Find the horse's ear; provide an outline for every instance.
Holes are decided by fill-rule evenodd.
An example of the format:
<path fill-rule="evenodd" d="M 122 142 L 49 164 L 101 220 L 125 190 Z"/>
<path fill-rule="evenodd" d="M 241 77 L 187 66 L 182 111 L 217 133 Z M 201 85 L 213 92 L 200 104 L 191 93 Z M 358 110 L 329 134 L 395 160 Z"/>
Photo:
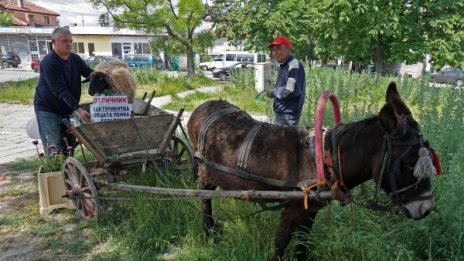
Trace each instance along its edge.
<path fill-rule="evenodd" d="M 395 83 L 391 82 L 388 87 L 386 93 L 386 103 L 382 109 L 379 114 L 380 123 L 384 130 L 391 136 L 403 136 L 406 132 L 407 128 L 408 120 L 411 116 L 411 113 L 409 109 L 403 101 L 400 96 Z"/>

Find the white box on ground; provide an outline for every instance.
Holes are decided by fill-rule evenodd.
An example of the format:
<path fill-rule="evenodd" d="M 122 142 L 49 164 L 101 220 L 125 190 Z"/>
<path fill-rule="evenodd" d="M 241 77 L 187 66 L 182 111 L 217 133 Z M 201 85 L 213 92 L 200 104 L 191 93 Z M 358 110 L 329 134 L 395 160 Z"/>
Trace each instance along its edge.
<path fill-rule="evenodd" d="M 42 173 L 41 169 L 39 169 L 38 176 L 39 193 L 39 197 L 40 215 L 47 215 L 55 209 L 62 208 L 73 209 L 75 208 L 71 201 L 66 198 L 61 197 L 66 193 L 66 187 L 65 185 L 63 171 L 59 171 L 46 173 Z"/>
<path fill-rule="evenodd" d="M 266 89 L 271 89 L 272 87 L 272 75 L 271 73 L 272 67 L 271 63 L 267 62 L 265 63 L 256 63 L 255 66 L 255 90 L 259 93 Z"/>

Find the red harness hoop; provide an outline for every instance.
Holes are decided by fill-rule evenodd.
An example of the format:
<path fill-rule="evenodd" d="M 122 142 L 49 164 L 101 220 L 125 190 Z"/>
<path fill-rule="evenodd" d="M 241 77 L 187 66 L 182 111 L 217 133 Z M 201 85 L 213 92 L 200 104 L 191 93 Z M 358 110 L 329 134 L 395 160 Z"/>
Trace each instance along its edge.
<path fill-rule="evenodd" d="M 323 139 L 322 129 L 323 119 L 323 115 L 327 99 L 330 99 L 334 110 L 333 111 L 334 121 L 336 126 L 340 124 L 341 120 L 339 104 L 337 98 L 332 92 L 328 91 L 324 91 L 321 95 L 318 102 L 316 111 L 315 124 L 315 147 L 316 169 L 317 173 L 316 177 L 320 184 L 320 182 L 325 180 L 324 167 L 324 162 Z"/>

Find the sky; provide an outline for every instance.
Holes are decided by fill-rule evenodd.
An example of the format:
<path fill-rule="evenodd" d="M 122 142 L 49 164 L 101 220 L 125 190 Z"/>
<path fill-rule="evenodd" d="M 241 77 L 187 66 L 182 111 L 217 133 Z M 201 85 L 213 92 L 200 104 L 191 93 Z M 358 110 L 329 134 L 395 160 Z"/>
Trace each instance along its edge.
<path fill-rule="evenodd" d="M 89 1 L 85 0 L 30 0 L 28 1 L 60 14 L 59 21 L 60 19 L 60 25 L 63 26 L 69 25 L 76 22 L 78 26 L 98 26 L 98 19 L 99 15 L 107 11 L 103 8 L 99 9 L 95 9 Z"/>

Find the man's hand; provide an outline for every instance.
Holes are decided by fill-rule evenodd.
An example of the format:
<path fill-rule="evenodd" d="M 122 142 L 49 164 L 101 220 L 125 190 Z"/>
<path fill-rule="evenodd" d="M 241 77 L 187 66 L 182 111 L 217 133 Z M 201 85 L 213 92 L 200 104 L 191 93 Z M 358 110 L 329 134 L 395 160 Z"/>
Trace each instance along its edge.
<path fill-rule="evenodd" d="M 90 113 L 87 111 L 79 107 L 76 111 L 77 111 L 80 117 L 83 121 L 85 123 L 86 123 L 90 122 Z"/>
<path fill-rule="evenodd" d="M 273 94 L 272 90 L 268 90 L 270 91 L 267 91 L 266 95 L 270 98 L 273 98 L 274 97 Z"/>

